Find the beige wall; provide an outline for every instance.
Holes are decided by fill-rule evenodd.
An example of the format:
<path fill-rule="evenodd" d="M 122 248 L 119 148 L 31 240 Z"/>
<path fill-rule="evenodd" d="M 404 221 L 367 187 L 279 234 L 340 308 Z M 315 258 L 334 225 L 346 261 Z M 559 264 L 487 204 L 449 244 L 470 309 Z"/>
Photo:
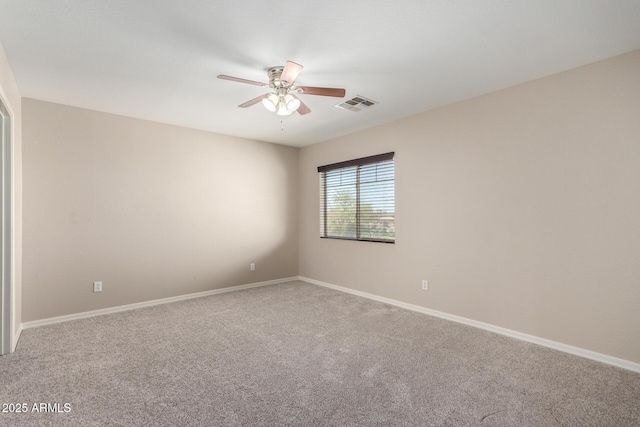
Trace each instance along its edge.
<path fill-rule="evenodd" d="M 640 50 L 635 52 L 313 146 L 300 150 L 300 272 L 301 276 L 391 298 L 640 363 Z M 396 151 L 396 245 L 319 239 L 317 166 L 389 151 Z M 430 291 L 420 290 L 421 279 L 429 279 Z"/>
<path fill-rule="evenodd" d="M 14 303 L 14 317 L 13 321 L 14 333 L 12 338 L 14 349 L 21 329 L 22 309 L 22 146 L 21 97 L 11 69 L 8 62 L 3 46 L 0 44 L 0 95 L 13 116 L 13 134 L 14 204 Z"/>
<path fill-rule="evenodd" d="M 298 275 L 297 242 L 297 191 L 298 149 L 225 136 L 23 98 L 24 152 L 24 255 L 23 322 L 226 287 L 294 276 Z M 92 281 L 103 281 L 103 293 L 92 293 Z M 248 271 L 250 262 L 258 264 L 255 272 Z"/>

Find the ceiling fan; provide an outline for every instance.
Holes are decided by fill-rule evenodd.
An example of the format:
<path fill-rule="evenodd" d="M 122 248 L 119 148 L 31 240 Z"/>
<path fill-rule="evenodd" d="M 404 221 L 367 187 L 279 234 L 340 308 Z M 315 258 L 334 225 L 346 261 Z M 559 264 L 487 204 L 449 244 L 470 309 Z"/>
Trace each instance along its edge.
<path fill-rule="evenodd" d="M 296 94 L 318 95 L 322 96 L 341 97 L 345 97 L 345 89 L 305 86 L 294 86 L 295 81 L 298 76 L 303 70 L 303 66 L 291 61 L 287 61 L 284 67 L 280 66 L 269 68 L 267 72 L 269 83 L 265 83 L 224 75 L 216 76 L 221 79 L 254 85 L 273 89 L 273 92 L 266 93 L 239 105 L 240 108 L 246 108 L 258 103 L 262 102 L 266 109 L 277 114 L 282 116 L 289 115 L 296 111 L 302 115 L 307 114 L 312 111 L 298 98 Z"/>

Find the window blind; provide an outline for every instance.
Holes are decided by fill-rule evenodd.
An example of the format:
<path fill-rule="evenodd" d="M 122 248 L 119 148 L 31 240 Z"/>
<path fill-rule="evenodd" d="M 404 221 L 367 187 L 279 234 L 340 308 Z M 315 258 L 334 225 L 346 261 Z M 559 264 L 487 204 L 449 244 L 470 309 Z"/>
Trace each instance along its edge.
<path fill-rule="evenodd" d="M 370 241 L 394 243 L 395 237 L 394 152 L 317 167 L 320 178 L 320 237 L 331 238 Z"/>

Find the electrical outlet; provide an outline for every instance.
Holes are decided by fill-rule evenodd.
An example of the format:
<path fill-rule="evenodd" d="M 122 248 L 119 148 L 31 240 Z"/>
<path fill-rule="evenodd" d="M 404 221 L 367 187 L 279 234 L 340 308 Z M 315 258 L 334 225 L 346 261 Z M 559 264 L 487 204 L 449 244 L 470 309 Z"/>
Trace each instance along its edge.
<path fill-rule="evenodd" d="M 250 266 L 250 271 L 255 271 L 256 267 L 255 263 L 251 263 Z"/>
<path fill-rule="evenodd" d="M 429 287 L 428 286 L 428 280 L 422 280 L 422 290 L 428 291 Z"/>
<path fill-rule="evenodd" d="M 93 282 L 93 291 L 94 293 L 98 292 L 102 292 L 102 282 L 100 281 L 96 281 L 98 282 Z"/>

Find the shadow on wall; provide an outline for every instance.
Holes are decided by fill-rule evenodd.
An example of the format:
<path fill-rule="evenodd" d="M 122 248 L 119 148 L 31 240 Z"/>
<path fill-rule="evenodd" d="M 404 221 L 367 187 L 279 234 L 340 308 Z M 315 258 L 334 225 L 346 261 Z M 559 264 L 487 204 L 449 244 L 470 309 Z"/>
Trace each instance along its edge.
<path fill-rule="evenodd" d="M 294 148 L 247 140 L 27 99 L 24 103 L 24 255 L 24 322 L 243 284 L 296 276 L 298 272 L 297 189 L 298 151 Z M 90 290 L 93 281 L 103 281 L 104 290 L 98 297 Z M 248 270 L 252 261 L 259 266 L 254 273 Z"/>

